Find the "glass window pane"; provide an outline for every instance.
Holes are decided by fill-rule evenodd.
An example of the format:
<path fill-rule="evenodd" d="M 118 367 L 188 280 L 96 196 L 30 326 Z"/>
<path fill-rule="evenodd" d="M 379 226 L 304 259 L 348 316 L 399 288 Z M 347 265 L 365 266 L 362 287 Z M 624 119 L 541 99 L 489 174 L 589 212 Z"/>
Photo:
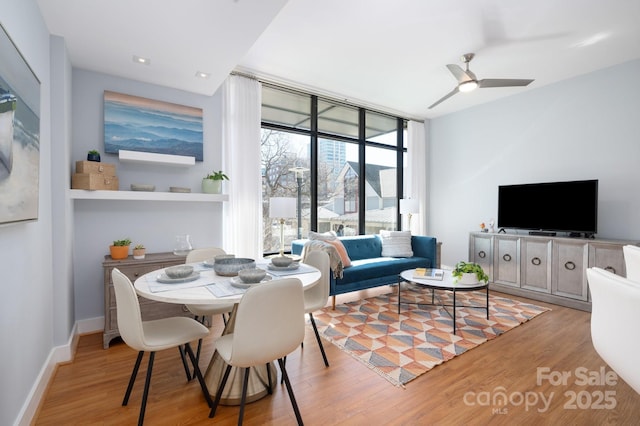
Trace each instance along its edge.
<path fill-rule="evenodd" d="M 358 138 L 358 117 L 358 109 L 319 99 L 318 102 L 318 130 L 322 132 L 354 138 Z"/>
<path fill-rule="evenodd" d="M 319 154 L 318 163 L 318 232 L 336 231 L 343 235 L 356 235 L 358 228 L 358 205 L 359 201 L 358 186 L 358 144 L 326 139 L 318 139 L 318 150 Z"/>
<path fill-rule="evenodd" d="M 261 151 L 263 215 L 264 234 L 263 247 L 265 253 L 274 253 L 279 251 L 281 246 L 280 233 L 280 217 L 270 217 L 270 199 L 274 197 L 284 197 L 294 199 L 296 208 L 285 220 L 284 229 L 284 250 L 289 253 L 291 246 L 291 241 L 308 235 L 310 216 L 310 187 L 309 170 L 310 136 L 262 128 L 261 133 Z M 298 217 L 300 217 L 300 230 L 298 226 Z"/>
<path fill-rule="evenodd" d="M 395 149 L 389 149 L 367 146 L 365 150 L 366 165 L 365 166 L 366 173 L 365 224 L 365 234 L 377 234 L 381 229 L 388 230 L 396 230 L 397 218 L 396 210 L 397 202 L 396 188 L 397 184 L 396 172 L 397 168 L 396 161 L 396 153 Z"/>
<path fill-rule="evenodd" d="M 397 146 L 397 118 L 368 111 L 365 114 L 365 136 L 367 140 L 393 146 Z"/>
<path fill-rule="evenodd" d="M 261 118 L 263 122 L 289 126 L 293 128 L 306 130 L 310 129 L 310 123 L 311 99 L 310 95 L 300 94 L 274 88 L 267 86 L 263 86 L 262 95 L 262 99 Z"/>

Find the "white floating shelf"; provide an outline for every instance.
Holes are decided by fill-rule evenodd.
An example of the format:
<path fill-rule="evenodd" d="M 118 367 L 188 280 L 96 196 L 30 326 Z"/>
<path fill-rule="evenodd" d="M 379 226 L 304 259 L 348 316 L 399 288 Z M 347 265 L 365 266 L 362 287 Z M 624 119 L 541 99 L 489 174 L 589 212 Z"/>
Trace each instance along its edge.
<path fill-rule="evenodd" d="M 70 199 L 83 200 L 119 200 L 142 201 L 174 201 L 197 202 L 221 202 L 228 201 L 229 197 L 228 194 L 183 193 L 163 192 L 126 191 L 92 190 L 74 189 L 69 189 L 69 195 Z"/>
<path fill-rule="evenodd" d="M 149 163 L 161 164 L 177 166 L 191 166 L 195 164 L 195 157 L 191 156 L 186 156 L 163 154 L 143 152 L 125 150 L 119 149 L 119 160 L 126 162 Z"/>

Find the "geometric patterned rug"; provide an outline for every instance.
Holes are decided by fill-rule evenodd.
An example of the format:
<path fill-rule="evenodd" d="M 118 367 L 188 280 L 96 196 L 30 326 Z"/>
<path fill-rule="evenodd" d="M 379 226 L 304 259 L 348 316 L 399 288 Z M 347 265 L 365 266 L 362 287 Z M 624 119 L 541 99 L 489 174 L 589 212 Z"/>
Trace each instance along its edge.
<path fill-rule="evenodd" d="M 402 303 L 400 316 L 397 312 L 397 291 L 336 306 L 334 311 L 330 306 L 313 313 L 320 335 L 397 386 L 402 386 L 436 366 L 488 341 L 550 309 L 490 294 L 488 321 L 485 309 L 462 307 L 456 309 L 457 334 L 453 335 L 451 318 L 442 306 L 431 305 L 431 291 L 423 287 L 410 286 L 401 292 Z M 486 292 L 459 292 L 456 296 L 456 304 L 486 307 Z M 450 291 L 436 291 L 442 303 L 451 304 Z"/>

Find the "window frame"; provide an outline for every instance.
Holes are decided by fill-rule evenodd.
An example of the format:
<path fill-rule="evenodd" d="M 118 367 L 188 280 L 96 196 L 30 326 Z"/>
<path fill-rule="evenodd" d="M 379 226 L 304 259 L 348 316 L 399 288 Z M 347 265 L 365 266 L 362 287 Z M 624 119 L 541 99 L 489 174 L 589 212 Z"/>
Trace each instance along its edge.
<path fill-rule="evenodd" d="M 401 216 L 399 210 L 399 200 L 403 198 L 404 190 L 403 174 L 404 170 L 404 155 L 407 151 L 404 141 L 404 131 L 407 125 L 408 119 L 356 105 L 284 87 L 263 83 L 271 90 L 280 90 L 309 96 L 310 108 L 310 129 L 308 130 L 276 123 L 261 121 L 261 128 L 304 135 L 308 135 L 310 139 L 310 209 L 309 224 L 310 230 L 317 231 L 318 227 L 318 189 L 319 140 L 322 139 L 357 144 L 358 148 L 358 192 L 356 197 L 358 205 L 358 235 L 364 235 L 366 224 L 366 197 L 364 196 L 366 188 L 366 179 L 362 179 L 366 172 L 366 147 L 373 147 L 388 150 L 396 153 L 396 229 L 401 228 Z M 318 105 L 319 101 L 340 105 L 358 110 L 358 138 L 321 131 L 318 128 Z M 396 145 L 372 141 L 366 139 L 366 113 L 373 113 L 396 119 Z"/>

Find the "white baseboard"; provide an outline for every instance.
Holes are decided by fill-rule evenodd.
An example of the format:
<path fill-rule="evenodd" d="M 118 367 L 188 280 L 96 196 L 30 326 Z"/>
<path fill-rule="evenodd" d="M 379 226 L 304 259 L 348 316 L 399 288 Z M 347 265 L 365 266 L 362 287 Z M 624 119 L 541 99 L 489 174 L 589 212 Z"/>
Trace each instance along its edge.
<path fill-rule="evenodd" d="M 91 319 L 78 321 L 74 325 L 67 343 L 61 346 L 53 347 L 40 371 L 36 380 L 28 396 L 19 413 L 14 426 L 29 426 L 32 422 L 35 415 L 55 370 L 57 365 L 61 363 L 71 362 L 75 355 L 80 335 L 100 331 L 104 329 L 104 317 L 99 317 Z"/>

